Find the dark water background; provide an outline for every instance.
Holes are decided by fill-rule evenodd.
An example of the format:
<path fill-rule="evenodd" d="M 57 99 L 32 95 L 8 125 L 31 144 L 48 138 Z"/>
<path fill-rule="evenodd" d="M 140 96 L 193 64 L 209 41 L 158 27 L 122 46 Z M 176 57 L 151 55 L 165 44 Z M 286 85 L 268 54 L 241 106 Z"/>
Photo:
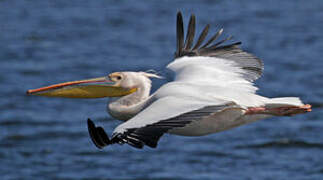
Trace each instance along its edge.
<path fill-rule="evenodd" d="M 154 69 L 160 72 L 171 61 L 175 50 L 175 20 L 177 10 L 183 11 L 186 23 L 190 14 L 196 13 L 199 33 L 206 23 L 210 23 L 213 32 L 223 26 L 227 35 L 234 35 L 236 40 L 243 42 L 243 49 L 250 51 L 264 60 L 265 70 L 263 78 L 257 81 L 260 88 L 259 94 L 271 97 L 282 96 L 299 96 L 303 100 L 322 107 L 323 97 L 323 59 L 323 1 L 280 0 L 262 1 L 253 0 L 237 1 L 226 0 L 208 1 L 129 1 L 125 2 L 108 0 L 57 1 L 35 0 L 26 1 L 10 0 L 0 0 L 0 157 L 0 179 L 167 179 L 219 179 L 223 180 L 246 179 L 256 180 L 261 179 L 323 179 L 323 110 L 317 107 L 310 113 L 293 117 L 278 117 L 261 121 L 225 132 L 203 137 L 185 137 L 166 135 L 162 138 L 157 149 L 149 149 L 137 150 L 126 145 L 122 146 L 115 145 L 100 151 L 91 142 L 87 132 L 86 119 L 90 117 L 111 132 L 119 122 L 110 118 L 106 112 L 106 99 L 83 100 L 36 97 L 26 97 L 25 90 L 70 80 L 75 80 L 106 75 L 112 71 Z M 153 86 L 157 87 L 163 82 L 155 81 Z"/>

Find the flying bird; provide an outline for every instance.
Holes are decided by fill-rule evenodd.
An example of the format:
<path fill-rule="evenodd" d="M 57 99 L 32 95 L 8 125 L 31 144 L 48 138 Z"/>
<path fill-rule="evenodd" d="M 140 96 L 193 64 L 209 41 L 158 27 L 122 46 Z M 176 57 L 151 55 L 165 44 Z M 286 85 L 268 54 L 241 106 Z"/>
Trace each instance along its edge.
<path fill-rule="evenodd" d="M 151 85 L 151 78 L 161 78 L 156 73 L 142 72 L 115 72 L 103 77 L 78 81 L 67 82 L 36 89 L 28 90 L 26 94 L 44 96 L 78 98 L 96 98 L 111 97 L 108 104 L 108 111 L 111 116 L 124 122 L 115 128 L 111 138 L 107 134 L 103 128 L 94 124 L 92 120 L 88 119 L 88 130 L 93 143 L 99 148 L 114 144 L 128 144 L 136 148 L 150 147 L 155 148 L 161 136 L 165 133 L 187 136 L 201 136 L 219 132 L 262 119 L 274 116 L 289 116 L 311 111 L 311 105 L 305 104 L 297 97 L 269 98 L 255 94 L 258 88 L 252 83 L 261 76 L 263 71 L 263 62 L 255 56 L 242 50 L 240 46 L 241 42 L 226 43 L 231 37 L 225 38 L 221 41 L 217 41 L 224 29 L 219 30 L 205 42 L 210 26 L 206 25 L 194 44 L 195 28 L 195 16 L 191 14 L 185 40 L 182 14 L 178 11 L 177 18 L 177 47 L 174 60 L 166 67 L 176 73 L 174 80 L 163 85 L 154 93 L 150 95 Z"/>

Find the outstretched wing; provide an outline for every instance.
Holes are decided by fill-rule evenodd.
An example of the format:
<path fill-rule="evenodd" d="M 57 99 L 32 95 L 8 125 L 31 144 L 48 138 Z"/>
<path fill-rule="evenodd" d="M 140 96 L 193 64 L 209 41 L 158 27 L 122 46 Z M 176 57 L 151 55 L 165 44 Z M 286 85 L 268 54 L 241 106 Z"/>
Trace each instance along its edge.
<path fill-rule="evenodd" d="M 115 130 L 113 134 L 112 140 L 115 143 L 126 143 L 137 148 L 141 148 L 145 145 L 155 148 L 159 139 L 163 134 L 175 129 L 184 127 L 189 124 L 195 121 L 198 121 L 209 116 L 214 113 L 219 112 L 225 109 L 230 107 L 235 106 L 235 104 L 227 101 L 219 100 L 213 98 L 212 101 L 207 101 L 191 98 L 193 97 L 180 97 L 168 96 L 157 100 L 148 107 L 133 118 L 126 122 L 118 126 Z"/>
<path fill-rule="evenodd" d="M 195 34 L 195 16 L 191 15 L 185 42 L 184 41 L 184 34 L 183 19 L 180 11 L 177 15 L 177 49 L 175 53 L 175 61 L 168 65 L 168 68 L 176 72 L 176 80 L 180 80 L 183 81 L 183 77 L 186 76 L 185 80 L 190 80 L 199 78 L 202 73 L 208 80 L 212 78 L 218 82 L 219 81 L 218 76 L 214 76 L 214 71 L 228 73 L 231 75 L 240 76 L 241 80 L 252 82 L 257 79 L 262 75 L 263 68 L 263 64 L 261 60 L 253 55 L 244 51 L 239 48 L 240 42 L 233 43 L 224 45 L 225 42 L 231 39 L 231 36 L 215 43 L 214 43 L 221 35 L 223 31 L 222 28 L 205 43 L 203 43 L 206 38 L 210 26 L 207 24 L 193 47 L 193 43 Z M 223 82 L 226 84 L 233 84 L 236 79 L 232 79 L 232 82 L 227 82 L 231 79 L 227 78 Z M 192 74 L 188 77 L 187 77 L 192 71 L 197 73 Z M 258 88 L 248 88 L 254 91 Z M 208 58 L 201 58 L 203 57 L 210 57 Z M 189 61 L 195 61 L 190 63 Z M 248 85 L 252 87 L 252 84 Z"/>

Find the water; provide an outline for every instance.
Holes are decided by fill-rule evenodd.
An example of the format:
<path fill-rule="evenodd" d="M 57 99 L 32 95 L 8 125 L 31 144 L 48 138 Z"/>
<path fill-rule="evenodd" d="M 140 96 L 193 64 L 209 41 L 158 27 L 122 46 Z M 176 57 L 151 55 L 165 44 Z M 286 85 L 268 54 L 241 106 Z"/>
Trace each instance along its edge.
<path fill-rule="evenodd" d="M 126 145 L 122 146 L 115 145 L 101 151 L 95 148 L 90 140 L 87 132 L 86 119 L 90 117 L 111 132 L 119 122 L 110 118 L 106 113 L 106 99 L 83 100 L 36 97 L 26 97 L 25 90 L 70 80 L 75 80 L 105 75 L 113 71 L 154 69 L 160 72 L 171 61 L 175 50 L 175 27 L 176 11 L 182 10 L 187 24 L 190 13 L 196 13 L 200 33 L 205 23 L 211 23 L 212 32 L 224 26 L 226 35 L 234 35 L 235 39 L 243 42 L 243 48 L 255 54 L 265 61 L 265 75 L 256 83 L 260 88 L 259 94 L 271 97 L 282 96 L 299 96 L 306 102 L 322 108 L 323 63 L 322 59 L 323 39 L 323 2 L 319 0 L 309 1 L 255 1 L 145 1 L 127 2 L 100 0 L 92 1 L 46 1 L 42 0 L 26 1 L 0 0 L 0 84 L 0 173 L 1 179 L 169 179 L 219 179 L 223 180 L 244 179 L 323 179 L 323 124 L 321 108 L 316 108 L 310 113 L 293 117 L 279 117 L 265 120 L 213 135 L 193 138 L 168 135 L 163 136 L 157 149 L 149 149 L 137 150 Z M 164 81 L 154 81 L 155 90 Z"/>

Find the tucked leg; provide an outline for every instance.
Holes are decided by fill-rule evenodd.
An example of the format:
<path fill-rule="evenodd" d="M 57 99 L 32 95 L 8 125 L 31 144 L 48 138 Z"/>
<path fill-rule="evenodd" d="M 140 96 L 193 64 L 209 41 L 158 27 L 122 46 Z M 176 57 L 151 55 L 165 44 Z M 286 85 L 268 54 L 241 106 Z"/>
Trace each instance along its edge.
<path fill-rule="evenodd" d="M 312 111 L 311 106 L 312 105 L 307 104 L 306 105 L 300 106 L 279 107 L 275 108 L 257 107 L 254 107 L 248 108 L 245 114 L 249 115 L 254 114 L 269 114 L 277 116 L 290 116 L 303 113 L 310 112 Z"/>

